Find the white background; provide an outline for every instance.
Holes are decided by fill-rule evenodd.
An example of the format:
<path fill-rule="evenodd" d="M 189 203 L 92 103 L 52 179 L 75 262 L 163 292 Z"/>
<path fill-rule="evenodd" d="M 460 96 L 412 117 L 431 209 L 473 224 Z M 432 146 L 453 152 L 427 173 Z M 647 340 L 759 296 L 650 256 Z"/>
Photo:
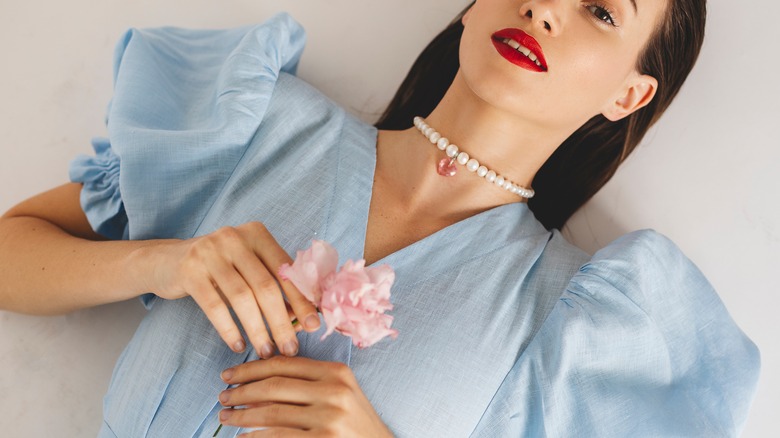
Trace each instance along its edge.
<path fill-rule="evenodd" d="M 780 60 L 777 55 L 779 3 L 772 0 L 756 0 L 748 4 L 710 0 L 707 38 L 700 60 L 679 97 L 618 174 L 570 223 L 565 233 L 582 248 L 593 251 L 626 231 L 649 227 L 670 236 L 713 282 L 739 326 L 758 344 L 762 354 L 762 376 L 744 437 L 778 436 L 777 409 L 780 405 L 780 345 L 777 341 L 780 300 L 773 285 L 780 266 L 780 142 L 776 137 L 780 120 Z M 285 9 L 307 28 L 308 40 L 298 74 L 367 122 L 374 123 L 423 46 L 466 4 L 465 0 L 404 0 L 384 1 L 332 0 L 224 1 L 189 0 L 87 1 L 50 2 L 0 0 L 0 212 L 22 200 L 68 181 L 67 164 L 78 153 L 92 153 L 89 138 L 105 134 L 103 115 L 111 94 L 111 62 L 114 43 L 127 28 L 167 25 L 210 28 L 230 27 L 261 21 Z M 23 316 L 0 311 L 0 436 L 68 437 L 95 436 L 101 420 L 101 401 L 116 359 L 144 312 L 138 301 L 131 301 L 53 317 Z"/>

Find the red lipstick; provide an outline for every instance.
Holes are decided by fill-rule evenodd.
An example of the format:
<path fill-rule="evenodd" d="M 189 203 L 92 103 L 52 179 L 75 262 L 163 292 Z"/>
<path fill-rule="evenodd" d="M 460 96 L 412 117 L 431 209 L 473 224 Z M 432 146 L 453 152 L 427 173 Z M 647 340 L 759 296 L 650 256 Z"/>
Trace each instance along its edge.
<path fill-rule="evenodd" d="M 512 63 L 528 70 L 539 72 L 546 72 L 548 69 L 541 47 L 537 41 L 531 36 L 519 29 L 513 28 L 506 28 L 494 33 L 492 37 L 492 41 L 498 52 L 505 58 Z M 513 40 L 530 51 L 528 56 L 503 42 L 504 39 L 508 39 Z M 540 65 L 537 65 L 529 56 L 532 54 L 536 58 Z"/>

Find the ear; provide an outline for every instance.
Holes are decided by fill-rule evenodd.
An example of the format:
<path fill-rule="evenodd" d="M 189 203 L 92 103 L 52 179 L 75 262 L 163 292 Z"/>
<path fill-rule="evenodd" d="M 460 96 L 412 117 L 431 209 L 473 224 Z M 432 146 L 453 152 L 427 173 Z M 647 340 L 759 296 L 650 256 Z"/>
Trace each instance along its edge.
<path fill-rule="evenodd" d="M 658 86 L 658 82 L 654 77 L 647 75 L 636 73 L 629 78 L 626 88 L 618 98 L 609 104 L 602 112 L 605 117 L 612 121 L 617 121 L 629 115 L 639 109 L 647 105 L 653 98 Z"/>

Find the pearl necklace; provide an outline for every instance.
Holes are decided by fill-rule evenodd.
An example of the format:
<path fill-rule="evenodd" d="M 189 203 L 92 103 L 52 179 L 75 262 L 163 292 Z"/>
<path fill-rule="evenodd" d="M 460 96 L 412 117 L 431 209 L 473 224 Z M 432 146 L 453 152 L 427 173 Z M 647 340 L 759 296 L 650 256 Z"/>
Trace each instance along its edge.
<path fill-rule="evenodd" d="M 448 139 L 443 137 L 434 129 L 428 125 L 422 117 L 418 116 L 414 118 L 414 124 L 416 128 L 441 150 L 446 152 L 448 158 L 444 158 L 437 164 L 437 172 L 441 175 L 446 177 L 453 176 L 458 172 L 454 162 L 466 166 L 467 170 L 504 189 L 521 197 L 531 199 L 534 195 L 534 190 L 522 187 L 482 165 L 475 159 L 470 157 L 466 152 L 459 151 L 458 146 L 450 143 Z"/>

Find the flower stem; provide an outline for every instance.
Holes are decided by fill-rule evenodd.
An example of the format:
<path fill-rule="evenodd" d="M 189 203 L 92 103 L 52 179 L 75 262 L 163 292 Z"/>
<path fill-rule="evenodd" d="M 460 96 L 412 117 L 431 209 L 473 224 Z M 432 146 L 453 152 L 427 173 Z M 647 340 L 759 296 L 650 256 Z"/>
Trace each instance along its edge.
<path fill-rule="evenodd" d="M 216 437 L 220 430 L 221 430 L 222 426 L 222 424 L 220 424 L 218 428 L 215 432 L 212 437 Z"/>

